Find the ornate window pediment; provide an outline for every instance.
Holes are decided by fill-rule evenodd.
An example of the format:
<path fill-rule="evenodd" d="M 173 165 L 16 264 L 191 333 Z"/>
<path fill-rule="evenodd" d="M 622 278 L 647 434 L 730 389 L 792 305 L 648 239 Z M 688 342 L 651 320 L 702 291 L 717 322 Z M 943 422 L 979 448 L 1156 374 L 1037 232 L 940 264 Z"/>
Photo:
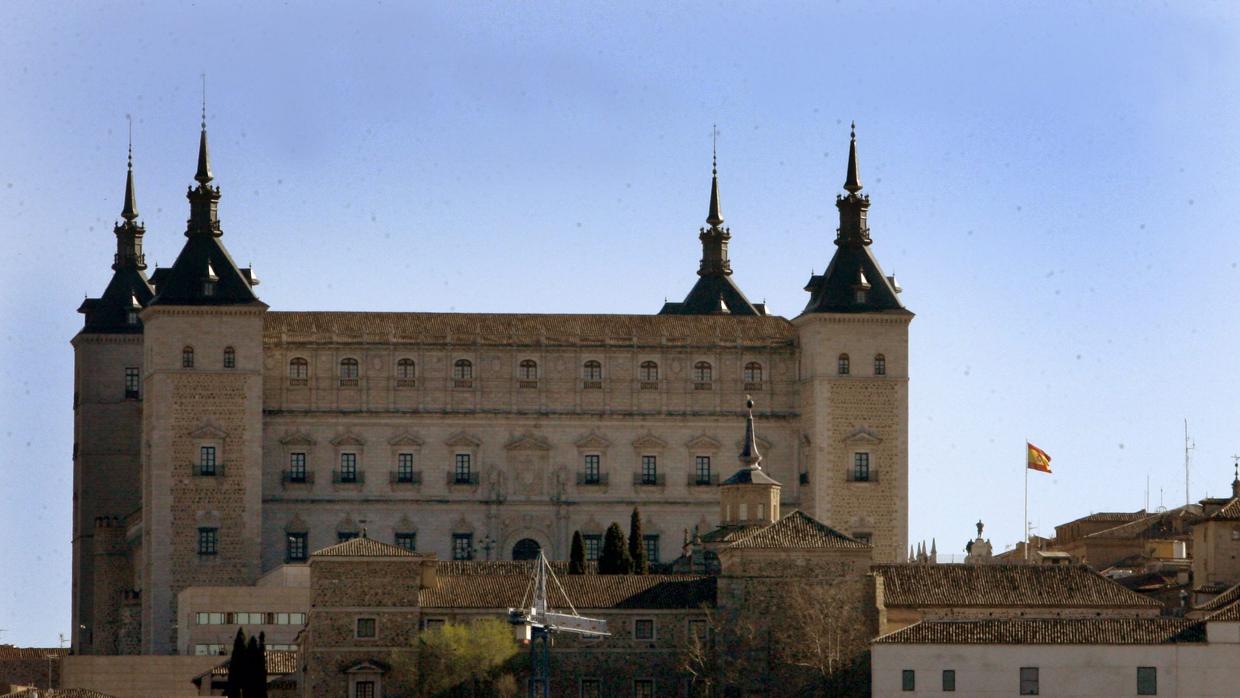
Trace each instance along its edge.
<path fill-rule="evenodd" d="M 444 444 L 450 447 L 457 447 L 476 448 L 480 446 L 482 442 L 477 438 L 462 432 L 457 432 L 444 441 Z"/>
<path fill-rule="evenodd" d="M 423 441 L 410 433 L 406 431 L 399 434 L 389 439 L 388 444 L 392 446 L 401 446 L 420 447 L 423 445 Z"/>
<path fill-rule="evenodd" d="M 213 424 L 209 422 L 205 422 L 204 424 L 189 432 L 189 436 L 196 439 L 206 439 L 223 440 L 227 437 L 227 433 L 223 431 Z"/>
<path fill-rule="evenodd" d="M 343 670 L 344 674 L 385 674 L 389 669 L 387 665 L 376 660 L 359 660 Z"/>
<path fill-rule="evenodd" d="M 279 440 L 281 444 L 291 446 L 310 446 L 315 444 L 316 442 L 310 435 L 300 431 L 287 432 Z"/>
<path fill-rule="evenodd" d="M 474 532 L 474 527 L 464 516 L 460 516 L 452 525 L 452 532 L 456 534 L 469 534 Z"/>
<path fill-rule="evenodd" d="M 330 443 L 336 446 L 363 446 L 364 442 L 360 437 L 350 431 L 346 431 L 346 432 L 331 439 Z"/>
<path fill-rule="evenodd" d="M 551 451 L 551 444 L 543 437 L 528 432 L 510 441 L 504 446 L 505 450 L 526 450 L 547 451 Z"/>
<path fill-rule="evenodd" d="M 308 525 L 304 522 L 299 515 L 295 515 L 285 526 L 283 530 L 287 533 L 304 533 L 308 532 Z"/>
<path fill-rule="evenodd" d="M 663 440 L 649 433 L 641 436 L 632 442 L 632 446 L 635 450 L 642 451 L 661 450 L 667 448 L 667 443 Z"/>
<path fill-rule="evenodd" d="M 690 439 L 685 445 L 689 449 L 695 451 L 718 451 L 722 445 L 719 441 L 707 435 L 703 434 Z"/>
<path fill-rule="evenodd" d="M 604 450 L 610 447 L 611 441 L 592 431 L 585 436 L 575 442 L 575 446 L 579 449 L 586 450 Z"/>
<path fill-rule="evenodd" d="M 871 444 L 881 443 L 882 439 L 864 426 L 855 430 L 841 440 L 846 443 Z"/>

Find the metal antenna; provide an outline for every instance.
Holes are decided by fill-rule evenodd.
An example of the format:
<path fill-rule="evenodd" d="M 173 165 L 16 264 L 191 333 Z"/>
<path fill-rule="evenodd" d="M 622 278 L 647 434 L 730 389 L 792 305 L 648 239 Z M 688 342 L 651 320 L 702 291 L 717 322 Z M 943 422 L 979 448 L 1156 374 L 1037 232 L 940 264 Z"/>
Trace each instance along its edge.
<path fill-rule="evenodd" d="M 712 175 L 717 175 L 717 139 L 719 132 L 717 128 L 717 124 L 712 124 Z"/>
<path fill-rule="evenodd" d="M 132 170 L 132 115 L 127 113 L 126 117 L 128 124 L 128 167 Z"/>

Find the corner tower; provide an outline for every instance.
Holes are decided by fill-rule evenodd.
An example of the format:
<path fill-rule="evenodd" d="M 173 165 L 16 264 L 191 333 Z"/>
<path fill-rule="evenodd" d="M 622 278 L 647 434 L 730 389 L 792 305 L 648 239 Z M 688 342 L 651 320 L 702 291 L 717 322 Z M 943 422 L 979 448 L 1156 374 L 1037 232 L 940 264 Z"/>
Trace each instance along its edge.
<path fill-rule="evenodd" d="M 682 302 L 666 302 L 658 314 L 693 315 L 725 314 L 753 316 L 766 314 L 765 304 L 752 304 L 731 278 L 732 271 L 728 255 L 728 244 L 731 238 L 730 229 L 723 227 L 724 220 L 721 213 L 717 169 L 717 154 L 712 153 L 712 178 L 709 207 L 706 222 L 708 226 L 700 229 L 699 236 L 703 250 L 698 273 L 699 279 Z"/>
<path fill-rule="evenodd" d="M 254 584 L 260 564 L 262 341 L 265 306 L 251 289 L 257 283 L 249 269 L 239 269 L 223 245 L 218 212 L 220 188 L 213 186 L 204 109 L 195 185 L 188 189 L 190 211 L 184 247 L 171 267 L 158 269 L 152 277 L 156 293 L 140 318 L 145 326 L 143 444 L 143 543 L 142 644 L 144 653 L 165 654 L 175 651 L 176 595 L 187 586 L 230 586 Z"/>
<path fill-rule="evenodd" d="M 73 467 L 74 471 L 72 615 L 74 631 L 71 640 L 75 654 L 116 654 L 122 652 L 123 601 L 136 587 L 125 547 L 125 519 L 140 507 L 140 453 L 142 413 L 140 382 L 143 358 L 143 326 L 138 314 L 151 300 L 154 293 L 146 276 L 142 246 L 145 228 L 138 220 L 131 141 L 121 221 L 113 227 L 116 240 L 112 278 L 99 298 L 87 298 L 77 310 L 84 315 L 84 326 L 72 341 L 75 363 Z"/>
<path fill-rule="evenodd" d="M 908 327 L 914 315 L 903 306 L 895 278 L 885 275 L 872 251 L 868 215 L 871 200 L 861 192 L 854 123 L 851 135 L 844 195 L 836 196 L 839 219 L 834 254 L 824 274 L 812 276 L 805 289 L 812 296 L 801 315 L 794 319 L 801 353 L 802 415 L 807 443 L 807 486 L 803 488 L 804 508 L 815 518 L 857 539 L 873 544 L 875 562 L 903 562 L 907 545 L 908 495 Z"/>

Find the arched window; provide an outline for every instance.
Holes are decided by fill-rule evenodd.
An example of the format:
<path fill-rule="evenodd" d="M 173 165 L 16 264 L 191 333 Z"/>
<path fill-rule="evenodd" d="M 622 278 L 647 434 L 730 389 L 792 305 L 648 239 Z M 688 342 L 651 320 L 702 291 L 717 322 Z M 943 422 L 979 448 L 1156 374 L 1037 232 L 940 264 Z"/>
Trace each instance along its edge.
<path fill-rule="evenodd" d="M 694 364 L 694 381 L 700 383 L 707 383 L 712 381 L 712 367 L 710 363 L 705 361 L 700 361 Z"/>
<path fill-rule="evenodd" d="M 182 368 L 194 368 L 194 350 L 192 346 L 185 346 L 182 350 Z"/>
<path fill-rule="evenodd" d="M 886 374 L 886 363 L 885 356 L 881 353 L 874 356 L 874 375 L 879 376 Z"/>
<path fill-rule="evenodd" d="M 600 362 L 595 360 L 588 360 L 583 365 L 583 380 L 590 381 L 598 381 L 602 380 L 602 366 Z"/>
<path fill-rule="evenodd" d="M 467 359 L 459 359 L 455 361 L 453 369 L 453 378 L 457 380 L 467 380 L 472 379 L 472 363 Z"/>
<path fill-rule="evenodd" d="M 747 362 L 743 369 L 743 381 L 746 383 L 762 383 L 763 379 L 763 369 L 761 364 L 757 362 Z"/>
<path fill-rule="evenodd" d="M 525 381 L 534 381 L 538 379 L 538 369 L 537 362 L 533 360 L 527 359 L 519 362 L 519 379 Z"/>
<path fill-rule="evenodd" d="M 308 377 L 308 362 L 305 358 L 297 357 L 289 361 L 289 378 L 294 379 L 303 380 Z"/>
<path fill-rule="evenodd" d="M 640 364 L 639 371 L 640 382 L 654 382 L 659 380 L 659 373 L 658 364 L 653 361 L 645 361 Z"/>
<path fill-rule="evenodd" d="M 223 358 L 223 367 L 227 369 L 231 369 L 236 367 L 236 353 L 234 348 L 230 346 L 224 349 Z"/>
<path fill-rule="evenodd" d="M 345 358 L 340 361 L 340 378 L 343 380 L 357 380 L 359 373 L 359 363 L 357 359 L 353 358 Z"/>
<path fill-rule="evenodd" d="M 850 372 L 850 362 L 848 354 L 843 353 L 839 355 L 837 366 L 839 375 L 848 375 Z"/>
<path fill-rule="evenodd" d="M 396 362 L 396 378 L 404 380 L 414 379 L 415 375 L 415 364 L 413 360 L 408 358 L 402 358 Z"/>

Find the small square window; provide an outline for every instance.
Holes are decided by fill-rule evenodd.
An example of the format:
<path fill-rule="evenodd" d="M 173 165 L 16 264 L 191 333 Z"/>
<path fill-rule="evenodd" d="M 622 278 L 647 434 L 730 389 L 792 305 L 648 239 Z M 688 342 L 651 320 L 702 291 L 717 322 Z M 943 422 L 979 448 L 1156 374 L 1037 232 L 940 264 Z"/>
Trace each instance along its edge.
<path fill-rule="evenodd" d="M 942 691 L 947 692 L 955 692 L 956 680 L 955 670 L 943 670 L 942 675 Z"/>
<path fill-rule="evenodd" d="M 338 531 L 337 534 L 338 542 L 345 542 L 359 537 L 359 533 L 356 531 Z"/>
<path fill-rule="evenodd" d="M 1019 671 L 1019 687 L 1020 695 L 1039 695 L 1039 669 L 1036 667 L 1022 667 Z"/>
<path fill-rule="evenodd" d="M 197 549 L 198 555 L 216 555 L 218 546 L 218 528 L 210 527 L 198 528 Z"/>
<path fill-rule="evenodd" d="M 1137 695 L 1157 695 L 1157 668 L 1146 666 L 1137 668 Z"/>
<path fill-rule="evenodd" d="M 655 625 L 653 619 L 645 618 L 647 619 L 637 619 L 634 623 L 634 638 L 637 640 L 653 640 L 655 636 Z"/>
<path fill-rule="evenodd" d="M 372 639 L 376 637 L 376 618 L 358 618 L 356 622 L 356 637 L 360 639 Z"/>
<path fill-rule="evenodd" d="M 411 552 L 416 552 L 416 533 L 412 532 L 399 532 L 395 534 L 395 544 Z"/>
<path fill-rule="evenodd" d="M 902 691 L 915 691 L 915 670 L 906 669 L 902 671 Z"/>
<path fill-rule="evenodd" d="M 467 534 L 453 534 L 453 542 L 452 552 L 454 560 L 469 560 L 473 559 L 473 534 L 465 533 Z"/>
<path fill-rule="evenodd" d="M 307 534 L 303 532 L 287 534 L 287 552 L 286 557 L 289 562 L 304 562 L 307 558 Z"/>
<path fill-rule="evenodd" d="M 600 554 L 602 542 L 602 536 L 598 534 L 585 534 L 583 538 L 586 560 L 589 561 L 597 561 Z"/>

